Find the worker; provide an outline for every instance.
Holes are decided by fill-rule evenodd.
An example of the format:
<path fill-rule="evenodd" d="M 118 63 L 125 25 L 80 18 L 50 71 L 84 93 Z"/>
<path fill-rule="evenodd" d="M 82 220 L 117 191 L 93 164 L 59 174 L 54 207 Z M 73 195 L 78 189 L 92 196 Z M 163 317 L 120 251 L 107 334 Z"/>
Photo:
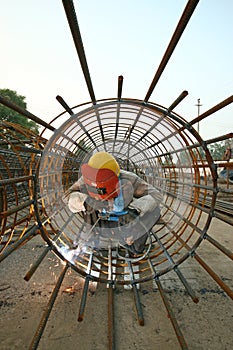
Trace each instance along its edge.
<path fill-rule="evenodd" d="M 159 219 L 160 215 L 160 207 L 161 195 L 159 191 L 132 172 L 121 170 L 119 165 L 115 158 L 109 153 L 105 152 L 97 152 L 89 158 L 88 162 L 81 166 L 81 176 L 78 181 L 73 184 L 64 195 L 63 199 L 73 213 L 82 213 L 85 222 L 90 225 L 90 237 L 85 238 L 90 241 L 95 239 L 95 245 L 98 246 L 97 240 L 105 238 L 117 241 L 135 255 L 143 253 L 148 236 L 148 233 Z"/>
<path fill-rule="evenodd" d="M 232 153 L 231 147 L 227 147 L 224 154 L 223 159 L 223 160 L 228 161 L 230 161 L 231 157 L 231 153 Z"/>
<path fill-rule="evenodd" d="M 219 176 L 219 177 L 228 181 L 232 183 L 233 181 L 233 170 L 228 166 L 226 166 L 220 171 Z M 224 153 L 223 158 L 224 161 L 230 162 L 230 161 L 232 157 L 232 151 L 231 147 L 227 147 Z"/>

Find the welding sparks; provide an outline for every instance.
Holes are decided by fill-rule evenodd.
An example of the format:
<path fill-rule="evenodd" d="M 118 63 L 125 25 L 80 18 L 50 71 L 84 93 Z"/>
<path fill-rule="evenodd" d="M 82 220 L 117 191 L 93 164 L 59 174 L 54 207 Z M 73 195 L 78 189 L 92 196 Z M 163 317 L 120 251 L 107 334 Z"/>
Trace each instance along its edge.
<path fill-rule="evenodd" d="M 74 291 L 73 288 L 74 287 L 68 287 L 64 289 L 63 292 L 66 293 L 72 293 Z"/>
<path fill-rule="evenodd" d="M 91 248 L 85 244 L 87 243 L 83 241 L 84 242 L 80 242 L 77 247 L 73 248 L 67 247 L 68 246 L 57 247 L 57 249 L 62 255 L 66 260 L 72 263 L 75 263 L 75 260 L 80 256 L 86 254 L 91 254 L 92 252 Z"/>

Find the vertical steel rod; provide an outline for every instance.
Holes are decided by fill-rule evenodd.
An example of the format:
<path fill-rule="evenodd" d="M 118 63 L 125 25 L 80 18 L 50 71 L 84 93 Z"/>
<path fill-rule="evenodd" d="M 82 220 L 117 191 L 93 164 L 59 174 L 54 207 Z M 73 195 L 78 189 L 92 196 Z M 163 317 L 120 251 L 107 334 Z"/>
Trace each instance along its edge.
<path fill-rule="evenodd" d="M 117 104 L 116 118 L 115 131 L 115 135 L 113 143 L 113 152 L 114 154 L 115 147 L 117 140 L 117 136 L 119 127 L 120 111 L 120 103 Z"/>
<path fill-rule="evenodd" d="M 207 234 L 205 235 L 205 239 L 206 239 L 213 245 L 218 249 L 232 260 L 233 260 L 233 252 L 226 248 L 224 246 L 214 239 Z"/>
<path fill-rule="evenodd" d="M 64 100 L 61 96 L 57 95 L 56 98 L 58 101 L 63 107 L 71 116 L 75 114 L 73 112 L 72 110 Z M 87 130 L 79 120 L 78 117 L 76 120 L 77 124 L 81 127 L 84 132 L 93 144 L 96 148 L 97 146 L 95 142 Z M 86 153 L 88 152 L 78 144 L 72 140 L 71 140 L 76 146 Z M 68 139 L 67 135 L 63 134 L 62 135 Z"/>
<path fill-rule="evenodd" d="M 83 321 L 84 317 L 84 313 L 85 309 L 87 296 L 90 279 L 90 277 L 88 274 L 85 278 L 84 288 L 83 288 L 81 301 L 80 304 L 79 312 L 78 316 L 78 320 L 79 322 Z"/>
<path fill-rule="evenodd" d="M 162 287 L 161 283 L 158 278 L 154 280 L 155 281 L 159 290 L 161 296 L 164 304 L 168 313 L 170 319 L 176 334 L 178 340 L 182 349 L 184 350 L 188 350 L 188 347 L 183 335 L 178 324 L 174 314 L 171 308 L 167 297 Z"/>
<path fill-rule="evenodd" d="M 111 283 L 109 283 L 108 292 L 108 338 L 109 336 L 108 340 L 109 350 L 115 350 L 115 346 L 114 331 L 114 291 L 113 284 Z"/>
<path fill-rule="evenodd" d="M 197 253 L 193 252 L 193 255 L 194 257 L 199 263 L 208 273 L 215 281 L 225 292 L 233 301 L 233 292 L 230 288 L 230 287 L 226 285 L 220 277 L 210 268 L 208 264 L 204 262 L 204 261 Z M 191 247 L 178 235 L 175 232 L 171 231 L 170 230 L 168 226 L 166 224 L 166 226 L 171 233 L 181 242 L 190 253 L 191 255 Z"/>
<path fill-rule="evenodd" d="M 181 36 L 197 5 L 199 1 L 200 0 L 189 0 L 185 8 L 178 24 L 169 44 L 160 64 L 152 82 L 147 93 L 145 97 L 144 102 L 148 102 L 149 99 L 153 91 L 169 60 L 176 46 L 179 41 Z"/>
<path fill-rule="evenodd" d="M 134 296 L 135 303 L 137 312 L 138 320 L 140 326 L 144 326 L 144 320 L 142 308 L 139 295 L 137 287 L 138 286 L 134 283 L 132 283 L 132 285 Z"/>
<path fill-rule="evenodd" d="M 75 11 L 74 5 L 72 0 L 62 0 L 63 4 L 66 14 L 67 18 L 73 38 L 74 42 L 79 58 L 80 62 L 86 82 L 89 93 L 93 104 L 96 104 L 96 100 L 93 88 L 89 71 L 84 48 L 78 23 L 77 18 Z"/>
<path fill-rule="evenodd" d="M 161 283 L 158 277 L 156 277 L 156 272 L 152 262 L 149 258 L 148 261 L 151 269 L 154 274 L 155 275 L 154 280 L 158 288 L 161 297 L 165 307 L 168 313 L 169 318 L 171 322 L 175 332 L 178 340 L 182 349 L 183 350 L 188 350 L 188 347 L 183 335 L 178 324 L 178 323 L 172 310 L 169 302 L 168 299 L 165 294 Z"/>
<path fill-rule="evenodd" d="M 111 246 L 109 246 L 108 251 L 108 282 L 109 280 L 108 287 L 108 342 L 109 350 L 115 350 L 114 328 L 114 284 L 112 272 L 112 253 Z"/>
<path fill-rule="evenodd" d="M 118 78 L 118 89 L 117 96 L 118 100 L 120 100 L 122 95 L 122 93 L 123 79 L 124 79 L 122 75 L 121 74 Z"/>
<path fill-rule="evenodd" d="M 89 284 L 91 277 L 90 275 L 92 262 L 93 256 L 93 254 L 91 254 L 89 260 L 87 270 L 87 274 L 85 280 L 84 287 L 83 289 L 82 296 L 80 304 L 79 312 L 78 316 L 78 320 L 79 322 L 83 321 L 84 316 L 84 312 L 86 303 L 87 296 Z"/>
<path fill-rule="evenodd" d="M 166 116 L 184 99 L 188 94 L 188 93 L 185 89 L 178 97 L 170 106 L 166 112 L 161 116 L 156 121 L 139 139 L 134 143 L 134 147 L 136 145 L 144 139 L 151 131 L 155 129 L 155 128 L 164 118 Z M 135 154 L 133 155 L 135 156 L 140 153 L 139 152 Z"/>
<path fill-rule="evenodd" d="M 169 262 L 170 264 L 174 266 L 174 270 L 182 283 L 186 289 L 186 290 L 194 302 L 196 303 L 200 300 L 198 298 L 189 284 L 177 266 L 175 266 L 173 259 L 165 247 L 155 233 L 152 233 L 159 245 L 165 256 Z"/>
<path fill-rule="evenodd" d="M 135 305 L 136 306 L 137 316 L 139 324 L 139 325 L 144 326 L 144 320 L 142 308 L 138 291 L 137 286 L 137 285 L 134 280 L 134 274 L 131 261 L 128 261 L 128 265 L 130 273 L 131 283 L 132 289 L 133 289 Z"/>
<path fill-rule="evenodd" d="M 233 300 L 233 292 L 222 280 L 205 262 L 201 259 L 201 257 L 196 254 L 194 254 L 194 257 L 199 263 L 209 274 L 217 283 L 232 300 Z"/>
<path fill-rule="evenodd" d="M 72 110 L 61 96 L 57 95 L 56 98 L 57 100 L 68 113 L 72 116 L 74 114 Z"/>
<path fill-rule="evenodd" d="M 37 269 L 38 267 L 45 257 L 50 250 L 51 249 L 48 245 L 47 248 L 46 246 L 43 252 L 34 263 L 31 267 L 29 271 L 26 274 L 24 278 L 25 281 L 29 281 Z"/>
<path fill-rule="evenodd" d="M 42 336 L 49 317 L 58 294 L 60 288 L 64 278 L 67 270 L 69 266 L 70 265 L 66 264 L 63 269 L 58 279 L 47 306 L 43 314 L 38 327 L 31 343 L 29 349 L 32 350 L 36 350 L 39 344 L 39 342 Z"/>
<path fill-rule="evenodd" d="M 188 91 L 184 90 L 178 97 L 170 106 L 168 109 L 169 112 L 173 110 L 188 94 Z"/>

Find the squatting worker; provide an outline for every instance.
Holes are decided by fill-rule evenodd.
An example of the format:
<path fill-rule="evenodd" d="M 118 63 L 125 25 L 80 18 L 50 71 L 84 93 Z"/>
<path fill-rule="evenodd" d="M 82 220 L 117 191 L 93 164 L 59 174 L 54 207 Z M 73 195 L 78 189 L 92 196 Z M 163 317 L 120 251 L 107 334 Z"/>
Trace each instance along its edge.
<path fill-rule="evenodd" d="M 161 198 L 159 191 L 132 172 L 121 170 L 117 161 L 112 155 L 106 152 L 97 152 L 90 157 L 89 161 L 81 166 L 81 171 L 82 175 L 77 182 L 72 185 L 63 197 L 64 202 L 68 204 L 70 210 L 74 213 L 82 213 L 85 221 L 96 228 L 92 230 L 92 235 L 91 239 L 99 239 L 106 237 L 119 238 L 120 243 L 124 246 L 128 248 L 131 253 L 135 254 L 139 254 L 143 252 L 148 235 L 148 231 L 153 227 L 160 217 L 160 210 L 159 205 Z"/>

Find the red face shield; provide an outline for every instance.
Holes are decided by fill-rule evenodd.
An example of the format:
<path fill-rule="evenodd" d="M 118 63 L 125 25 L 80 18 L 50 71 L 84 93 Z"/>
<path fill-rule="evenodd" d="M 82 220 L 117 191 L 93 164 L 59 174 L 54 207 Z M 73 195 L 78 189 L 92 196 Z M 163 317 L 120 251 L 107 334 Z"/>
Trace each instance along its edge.
<path fill-rule="evenodd" d="M 118 177 L 112 170 L 108 169 L 96 169 L 91 167 L 87 164 L 83 164 L 81 168 L 82 173 L 85 185 L 86 183 L 87 190 L 90 196 L 98 200 L 108 200 L 114 198 L 118 196 L 120 190 L 119 188 Z"/>

